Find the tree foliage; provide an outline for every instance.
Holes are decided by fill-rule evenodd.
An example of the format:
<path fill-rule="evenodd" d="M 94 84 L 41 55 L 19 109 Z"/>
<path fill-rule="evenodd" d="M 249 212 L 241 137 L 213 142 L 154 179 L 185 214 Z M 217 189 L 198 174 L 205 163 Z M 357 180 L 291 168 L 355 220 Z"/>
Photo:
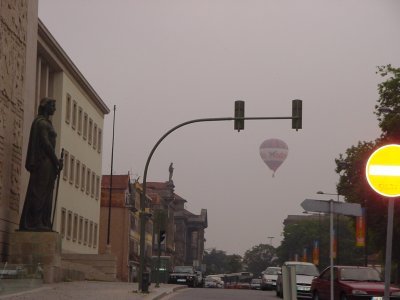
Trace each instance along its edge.
<path fill-rule="evenodd" d="M 368 253 L 380 253 L 382 258 L 385 251 L 387 216 L 387 201 L 371 189 L 367 182 L 365 175 L 365 165 L 372 152 L 382 145 L 392 143 L 400 144 L 400 68 L 395 68 L 390 65 L 378 67 L 377 74 L 381 76 L 383 80 L 378 86 L 378 90 L 379 98 L 375 107 L 374 113 L 377 117 L 382 132 L 380 137 L 373 141 L 368 142 L 364 141 L 350 147 L 335 160 L 336 164 L 336 171 L 340 177 L 337 187 L 338 193 L 345 196 L 346 202 L 359 203 L 366 209 L 367 237 Z M 398 204 L 396 204 L 394 222 L 393 241 L 400 240 L 400 209 Z M 400 243 L 393 243 L 392 257 L 395 262 L 400 263 Z"/>
<path fill-rule="evenodd" d="M 295 260 L 296 256 L 298 260 L 303 260 L 305 252 L 306 254 L 306 261 L 312 262 L 312 254 L 314 241 L 318 241 L 319 246 L 320 260 L 318 266 L 321 270 L 329 265 L 330 237 L 330 220 L 328 215 L 321 214 L 315 215 L 305 216 L 294 223 L 285 225 L 283 234 L 284 234 L 283 240 L 277 251 L 279 259 L 279 263 L 290 260 Z M 338 261 L 342 264 L 360 264 L 363 259 L 362 249 L 356 248 L 355 244 L 354 225 L 348 217 L 342 216 L 335 218 L 334 227 L 338 236 L 337 239 L 337 247 Z"/>
<path fill-rule="evenodd" d="M 218 250 L 214 248 L 209 251 L 205 251 L 203 258 L 203 263 L 206 264 L 206 274 L 217 274 L 234 273 L 242 271 L 243 267 L 242 262 L 242 256 L 235 254 L 231 255 L 227 255 L 225 251 Z"/>
<path fill-rule="evenodd" d="M 259 244 L 259 245 L 252 247 L 252 249 L 246 251 L 243 258 L 243 262 L 246 266 L 247 271 L 252 273 L 256 276 L 260 275 L 260 273 L 270 266 L 275 266 L 277 257 L 276 256 L 276 250 L 273 246 L 265 244 Z"/>

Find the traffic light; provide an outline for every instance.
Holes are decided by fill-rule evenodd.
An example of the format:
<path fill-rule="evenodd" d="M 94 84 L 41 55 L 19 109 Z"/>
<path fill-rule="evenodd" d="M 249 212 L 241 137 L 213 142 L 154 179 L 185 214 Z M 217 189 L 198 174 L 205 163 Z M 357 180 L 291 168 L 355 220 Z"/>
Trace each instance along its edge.
<path fill-rule="evenodd" d="M 164 230 L 160 230 L 159 235 L 159 243 L 161 243 L 165 240 L 166 236 L 166 231 Z"/>
<path fill-rule="evenodd" d="M 292 118 L 293 116 L 292 123 L 292 129 L 296 129 L 296 132 L 298 129 L 302 129 L 302 100 L 301 100 L 295 99 L 297 100 L 292 100 Z"/>
<path fill-rule="evenodd" d="M 244 118 L 245 114 L 245 102 L 241 100 L 237 100 L 236 102 L 235 100 L 235 105 L 234 118 L 235 116 L 234 125 L 234 129 L 239 131 L 244 129 L 244 119 L 235 119 L 238 118 Z"/>

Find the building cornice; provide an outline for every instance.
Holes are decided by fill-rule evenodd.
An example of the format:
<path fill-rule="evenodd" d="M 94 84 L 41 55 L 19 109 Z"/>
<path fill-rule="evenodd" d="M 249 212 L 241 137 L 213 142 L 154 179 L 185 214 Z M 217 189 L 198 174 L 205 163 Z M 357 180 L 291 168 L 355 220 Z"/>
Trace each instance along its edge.
<path fill-rule="evenodd" d="M 101 110 L 103 114 L 107 114 L 111 111 L 79 70 L 68 56 L 49 31 L 40 19 L 38 21 L 38 38 L 39 46 L 41 46 L 49 51 L 54 54 L 57 59 L 62 66 L 60 66 L 70 74 L 84 90 L 97 107 Z M 42 39 L 43 45 L 39 45 Z"/>

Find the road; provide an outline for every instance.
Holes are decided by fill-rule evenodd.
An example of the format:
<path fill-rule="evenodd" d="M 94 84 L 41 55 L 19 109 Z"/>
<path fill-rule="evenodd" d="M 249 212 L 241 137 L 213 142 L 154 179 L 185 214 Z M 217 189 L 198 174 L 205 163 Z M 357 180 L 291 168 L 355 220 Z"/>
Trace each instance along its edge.
<path fill-rule="evenodd" d="M 275 300 L 280 299 L 275 296 L 275 291 L 246 290 L 229 289 L 195 288 L 197 289 L 189 288 L 175 292 L 162 300 L 188 300 L 186 299 L 195 300 L 244 300 L 242 299 L 251 300 L 257 300 L 261 299 L 266 300 Z"/>

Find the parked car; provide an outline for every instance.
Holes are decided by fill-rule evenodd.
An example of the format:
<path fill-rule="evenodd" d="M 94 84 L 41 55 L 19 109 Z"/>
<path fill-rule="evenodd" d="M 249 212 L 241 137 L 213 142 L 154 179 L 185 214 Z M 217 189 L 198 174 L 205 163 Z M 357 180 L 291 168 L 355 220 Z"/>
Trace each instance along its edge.
<path fill-rule="evenodd" d="M 317 268 L 314 264 L 306 262 L 290 261 L 283 263 L 282 270 L 284 266 L 294 266 L 296 275 L 296 282 L 297 298 L 307 298 L 312 299 L 311 287 L 311 283 L 313 279 L 319 276 L 319 272 Z M 282 271 L 278 275 L 276 283 L 276 295 L 282 298 L 283 296 L 283 290 Z"/>
<path fill-rule="evenodd" d="M 334 266 L 334 299 L 346 300 L 361 299 L 383 299 L 384 291 L 385 287 L 379 272 L 375 269 L 371 267 L 349 266 Z M 319 300 L 330 299 L 331 276 L 330 267 L 327 267 L 320 275 L 312 281 L 311 290 L 314 299 Z M 390 299 L 400 299 L 400 289 L 392 286 L 390 289 Z"/>
<path fill-rule="evenodd" d="M 185 284 L 191 287 L 196 287 L 199 285 L 198 281 L 198 277 L 195 270 L 193 266 L 175 266 L 172 273 L 169 274 L 169 276 L 168 283 L 173 284 Z"/>
<path fill-rule="evenodd" d="M 204 287 L 207 288 L 224 288 L 224 281 L 219 277 L 217 276 L 207 275 L 204 281 Z"/>
<path fill-rule="evenodd" d="M 250 285 L 250 289 L 255 289 L 260 290 L 261 288 L 261 284 L 262 280 L 257 278 L 255 278 L 251 280 Z"/>
<path fill-rule="evenodd" d="M 261 289 L 264 290 L 272 290 L 276 289 L 276 282 L 278 275 L 279 272 L 281 272 L 281 268 L 279 267 L 269 267 L 264 271 L 262 272 L 262 276 L 261 281 L 262 279 L 261 285 Z"/>

